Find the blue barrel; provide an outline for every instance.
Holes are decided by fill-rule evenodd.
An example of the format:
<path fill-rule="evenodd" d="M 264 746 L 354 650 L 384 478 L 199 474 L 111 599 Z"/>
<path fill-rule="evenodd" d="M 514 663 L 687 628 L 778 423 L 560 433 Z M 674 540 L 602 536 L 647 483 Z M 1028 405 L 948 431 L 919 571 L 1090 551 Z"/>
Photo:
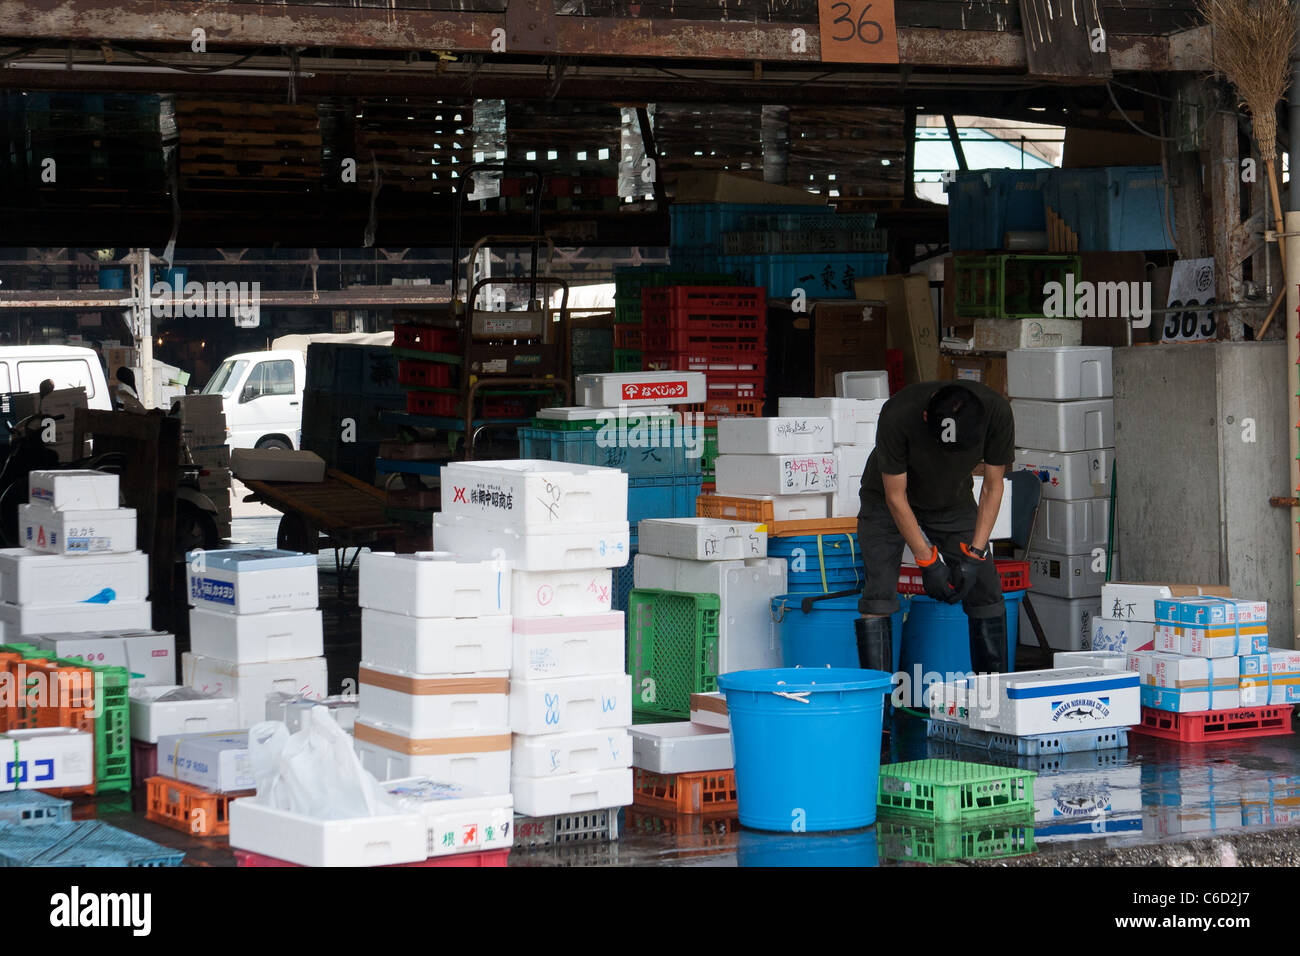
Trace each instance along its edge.
<path fill-rule="evenodd" d="M 125 288 L 125 282 L 126 270 L 121 268 L 101 268 L 99 272 L 99 288 L 105 290 L 120 290 Z"/>
<path fill-rule="evenodd" d="M 719 689 L 725 694 L 731 729 L 740 823 L 747 827 L 793 834 L 864 827 L 875 823 L 883 708 L 892 677 L 884 672 L 842 668 L 782 669 L 731 672 L 717 677 Z"/>
<path fill-rule="evenodd" d="M 912 597 L 910 611 L 902 630 L 901 669 L 906 673 L 912 673 L 918 665 L 922 674 L 934 672 L 945 675 L 951 673 L 964 675 L 971 672 L 968 619 L 960 604 L 946 604 L 922 595 Z M 1004 592 L 1007 614 L 1008 670 L 1014 670 L 1019 623 L 1019 607 L 1025 591 Z"/>
<path fill-rule="evenodd" d="M 857 595 L 814 602 L 809 613 L 803 613 L 801 606 L 803 599 L 814 596 L 806 593 L 791 593 L 771 599 L 771 612 L 778 629 L 784 667 L 817 667 L 858 668 L 859 662 L 853 621 L 859 616 Z M 899 671 L 904 622 L 909 604 L 909 596 L 899 595 L 900 609 L 892 617 L 893 670 Z"/>
<path fill-rule="evenodd" d="M 744 867 L 878 867 L 877 835 L 874 828 L 848 833 L 825 834 L 821 833 L 797 834 L 766 833 L 742 828 L 737 835 L 737 863 Z"/>

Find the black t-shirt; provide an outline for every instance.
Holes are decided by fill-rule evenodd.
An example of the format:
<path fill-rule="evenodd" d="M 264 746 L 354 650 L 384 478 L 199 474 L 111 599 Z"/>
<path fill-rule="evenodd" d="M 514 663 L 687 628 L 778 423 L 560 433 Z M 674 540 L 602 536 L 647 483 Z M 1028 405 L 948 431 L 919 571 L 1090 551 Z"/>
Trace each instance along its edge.
<path fill-rule="evenodd" d="M 1013 415 L 1008 401 L 986 386 L 975 381 L 917 383 L 902 389 L 883 406 L 877 429 L 876 446 L 868 460 L 861 484 L 861 498 L 885 499 L 882 474 L 907 474 L 907 497 L 913 507 L 929 510 L 946 508 L 969 501 L 972 496 L 971 471 L 981 463 L 1010 467 L 1014 463 L 1015 447 Z M 984 441 L 968 449 L 955 449 L 942 445 L 929 431 L 923 415 L 929 400 L 938 389 L 948 384 L 957 384 L 972 391 L 982 402 L 986 417 Z"/>

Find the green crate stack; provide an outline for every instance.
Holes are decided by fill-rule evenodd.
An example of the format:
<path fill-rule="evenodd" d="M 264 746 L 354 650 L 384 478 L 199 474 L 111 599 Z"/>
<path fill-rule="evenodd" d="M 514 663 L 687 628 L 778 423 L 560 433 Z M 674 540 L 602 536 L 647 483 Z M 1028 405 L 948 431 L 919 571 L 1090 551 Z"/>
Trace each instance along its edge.
<path fill-rule="evenodd" d="M 1066 283 L 1066 274 L 1073 274 L 1076 283 L 1081 279 L 1081 257 L 1076 255 L 992 255 L 988 256 L 958 256 L 954 258 L 955 290 L 954 312 L 960 318 L 1046 318 L 1044 286 L 1049 282 Z"/>
<path fill-rule="evenodd" d="M 702 471 L 705 482 L 715 481 L 715 465 L 718 454 L 718 429 L 716 424 L 704 426 L 704 437 L 702 453 Z"/>
<path fill-rule="evenodd" d="M 613 353 L 613 372 L 624 372 L 641 371 L 643 367 L 643 352 L 638 349 L 615 349 Z"/>
<path fill-rule="evenodd" d="M 876 824 L 879 854 L 884 859 L 900 862 L 933 864 L 961 860 L 984 860 L 1006 858 L 1030 854 L 1035 851 L 1033 821 L 1024 822 L 984 824 L 973 827 L 954 825 L 931 825 L 882 819 Z"/>
<path fill-rule="evenodd" d="M 1038 775 L 1032 771 L 944 759 L 928 759 L 886 765 L 880 768 L 877 800 L 878 812 L 884 816 L 897 815 L 936 824 L 975 823 L 985 818 L 1024 816 L 1032 822 L 1034 807 L 1034 778 Z"/>
<path fill-rule="evenodd" d="M 634 698 L 634 721 L 644 722 L 648 719 L 689 719 L 691 693 L 716 692 L 720 602 L 719 595 L 633 588 L 629 594 L 627 610 L 628 634 L 628 669 L 636 692 Z"/>
<path fill-rule="evenodd" d="M 645 286 L 695 285 L 702 286 L 737 285 L 737 279 L 734 275 L 722 273 L 701 273 L 657 267 L 628 267 L 615 270 L 615 323 L 642 322 L 641 289 Z"/>

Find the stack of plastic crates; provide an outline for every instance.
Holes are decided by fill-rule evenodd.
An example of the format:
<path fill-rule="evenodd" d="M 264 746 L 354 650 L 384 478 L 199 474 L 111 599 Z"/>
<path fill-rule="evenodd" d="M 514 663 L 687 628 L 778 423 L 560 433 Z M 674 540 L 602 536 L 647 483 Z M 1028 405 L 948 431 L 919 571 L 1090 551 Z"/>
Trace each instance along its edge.
<path fill-rule="evenodd" d="M 722 286 L 735 284 L 736 278 L 720 272 L 705 272 L 699 273 L 659 267 L 641 266 L 615 269 L 615 314 L 613 372 L 639 371 L 643 369 L 642 318 L 642 288 L 649 286 L 660 286 L 692 283 Z"/>
<path fill-rule="evenodd" d="M 627 664 L 635 688 L 651 689 L 652 693 L 643 692 L 634 697 L 633 721 L 639 723 L 689 719 L 690 713 L 690 694 L 717 691 L 717 674 L 720 600 L 718 595 L 635 588 L 629 594 L 627 616 L 628 635 Z"/>

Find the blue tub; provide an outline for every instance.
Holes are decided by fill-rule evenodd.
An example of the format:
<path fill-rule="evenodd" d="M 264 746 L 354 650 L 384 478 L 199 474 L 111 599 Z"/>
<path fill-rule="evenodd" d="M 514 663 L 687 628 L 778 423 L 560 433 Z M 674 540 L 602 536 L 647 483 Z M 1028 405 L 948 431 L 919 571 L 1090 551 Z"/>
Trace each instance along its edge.
<path fill-rule="evenodd" d="M 788 566 L 788 589 L 790 593 L 814 592 L 823 593 L 852 589 L 862 584 L 861 555 L 857 547 L 857 537 L 853 532 L 829 535 L 800 535 L 768 539 L 768 557 L 786 558 Z"/>
<path fill-rule="evenodd" d="M 792 593 L 773 598 L 771 602 L 772 616 L 777 625 L 782 652 L 782 662 L 785 667 L 816 667 L 855 668 L 859 667 L 854 621 L 859 616 L 857 595 L 815 602 L 809 614 L 802 612 L 801 602 L 808 594 Z M 900 654 L 905 617 L 909 606 L 909 596 L 899 595 L 900 609 L 892 617 L 893 641 L 893 668 L 896 673 L 900 666 Z"/>
<path fill-rule="evenodd" d="M 968 619 L 960 604 L 952 605 L 936 601 L 924 595 L 917 595 L 912 598 L 910 610 L 902 631 L 901 671 L 911 674 L 919 665 L 921 674 L 935 672 L 941 674 L 958 673 L 964 675 L 971 671 Z M 1010 670 L 1014 670 L 1015 653 L 1018 637 L 1020 604 L 1025 591 L 1004 593 L 1007 611 L 1008 661 Z"/>
<path fill-rule="evenodd" d="M 861 828 L 875 823 L 883 708 L 892 678 L 883 672 L 829 667 L 825 669 L 777 669 L 734 672 L 718 676 L 718 687 L 725 695 L 730 719 L 740 819 L 742 826 L 791 834 Z"/>
<path fill-rule="evenodd" d="M 817 833 L 792 835 L 741 829 L 737 836 L 737 862 L 743 867 L 878 867 L 877 835 L 874 828 L 848 833 L 823 834 Z"/>

